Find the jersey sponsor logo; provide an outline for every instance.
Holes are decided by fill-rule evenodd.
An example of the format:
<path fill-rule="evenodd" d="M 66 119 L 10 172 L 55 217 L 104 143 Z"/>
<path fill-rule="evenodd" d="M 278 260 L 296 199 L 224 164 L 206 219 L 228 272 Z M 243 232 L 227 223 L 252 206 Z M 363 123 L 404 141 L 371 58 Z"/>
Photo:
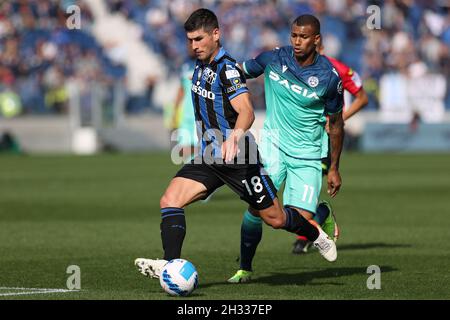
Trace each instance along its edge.
<path fill-rule="evenodd" d="M 242 88 L 246 88 L 248 86 L 244 83 L 238 83 L 228 88 L 227 89 L 227 93 L 232 93 L 230 92 L 236 91 Z"/>
<path fill-rule="evenodd" d="M 213 84 L 215 82 L 217 75 L 217 74 L 210 69 L 206 67 L 203 73 L 203 79 L 210 84 Z"/>
<path fill-rule="evenodd" d="M 313 76 L 312 76 L 308 78 L 308 84 L 312 87 L 314 88 L 315 86 L 316 88 L 319 83 L 319 79 L 317 77 Z"/>
<path fill-rule="evenodd" d="M 238 78 L 240 77 L 239 72 L 235 69 L 233 70 L 229 70 L 225 71 L 225 74 L 227 79 Z"/>
<path fill-rule="evenodd" d="M 282 73 L 286 73 L 284 72 L 286 71 L 288 67 L 285 65 L 283 65 L 282 68 Z"/>
<path fill-rule="evenodd" d="M 191 90 L 195 93 L 205 98 L 207 98 L 213 100 L 215 99 L 215 94 L 211 91 L 209 91 L 199 86 L 199 82 L 196 82 L 198 83 L 192 85 L 192 89 Z"/>
<path fill-rule="evenodd" d="M 270 79 L 277 82 L 279 84 L 290 90 L 307 98 L 319 100 L 319 99 L 318 95 L 314 92 L 312 92 L 305 88 L 300 87 L 300 86 L 295 84 L 289 83 L 289 81 L 285 79 L 283 79 L 276 73 L 272 71 L 270 71 L 269 76 Z"/>
<path fill-rule="evenodd" d="M 259 200 L 256 201 L 258 204 L 261 203 L 266 196 L 264 195 L 260 197 Z"/>

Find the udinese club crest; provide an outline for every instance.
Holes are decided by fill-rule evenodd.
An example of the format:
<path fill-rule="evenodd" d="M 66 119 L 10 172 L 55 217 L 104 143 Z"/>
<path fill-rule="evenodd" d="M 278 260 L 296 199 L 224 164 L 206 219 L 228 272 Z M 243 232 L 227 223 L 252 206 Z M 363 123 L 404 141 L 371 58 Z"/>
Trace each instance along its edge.
<path fill-rule="evenodd" d="M 319 79 L 317 77 L 313 76 L 312 76 L 308 78 L 308 82 L 309 86 L 314 88 L 315 86 L 316 88 L 319 83 Z"/>

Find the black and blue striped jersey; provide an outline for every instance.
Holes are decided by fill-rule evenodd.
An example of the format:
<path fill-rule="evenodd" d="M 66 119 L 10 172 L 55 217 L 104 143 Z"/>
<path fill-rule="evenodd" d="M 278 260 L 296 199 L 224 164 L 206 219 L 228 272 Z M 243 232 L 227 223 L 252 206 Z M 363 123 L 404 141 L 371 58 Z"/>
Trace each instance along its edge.
<path fill-rule="evenodd" d="M 204 155 L 208 147 L 213 158 L 221 158 L 221 143 L 226 140 L 234 127 L 237 119 L 238 114 L 232 106 L 230 101 L 238 95 L 248 91 L 245 78 L 243 73 L 237 65 L 235 60 L 221 47 L 218 53 L 210 64 L 204 64 L 199 60 L 197 60 L 192 80 L 192 96 L 198 137 L 200 142 L 202 155 Z"/>

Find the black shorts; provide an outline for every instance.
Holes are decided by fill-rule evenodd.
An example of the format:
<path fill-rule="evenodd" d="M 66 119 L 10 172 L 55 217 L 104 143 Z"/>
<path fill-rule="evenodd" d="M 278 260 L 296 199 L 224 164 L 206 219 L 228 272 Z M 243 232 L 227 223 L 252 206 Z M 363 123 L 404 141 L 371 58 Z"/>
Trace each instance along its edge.
<path fill-rule="evenodd" d="M 183 166 L 174 177 L 181 177 L 197 181 L 203 184 L 207 190 L 207 195 L 203 198 L 205 199 L 218 188 L 225 184 L 228 186 L 253 208 L 259 210 L 266 209 L 273 205 L 273 201 L 276 197 L 277 191 L 262 164 L 213 164 L 199 163 L 194 160 L 192 162 Z"/>

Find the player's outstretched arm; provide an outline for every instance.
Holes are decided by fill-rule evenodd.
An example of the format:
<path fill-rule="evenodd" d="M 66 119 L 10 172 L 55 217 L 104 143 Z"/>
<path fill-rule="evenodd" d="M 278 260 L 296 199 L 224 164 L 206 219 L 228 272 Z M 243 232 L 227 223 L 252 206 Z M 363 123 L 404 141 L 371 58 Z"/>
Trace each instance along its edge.
<path fill-rule="evenodd" d="M 223 143 L 222 148 L 222 155 L 226 162 L 232 161 L 237 154 L 238 150 L 238 142 L 246 132 L 248 130 L 249 130 L 255 119 L 255 117 L 252 104 L 250 100 L 250 96 L 248 92 L 245 92 L 240 94 L 235 97 L 230 101 L 232 106 L 238 114 L 236 122 L 235 127 L 230 135 L 227 140 Z"/>
<path fill-rule="evenodd" d="M 355 99 L 350 106 L 343 114 L 343 120 L 345 121 L 361 110 L 362 108 L 368 104 L 368 98 L 367 94 L 363 88 L 362 88 L 354 95 Z"/>
<path fill-rule="evenodd" d="M 339 165 L 340 157 L 342 150 L 343 146 L 344 130 L 344 123 L 342 115 L 342 111 L 329 116 L 329 134 L 331 149 L 331 163 L 328 174 L 328 192 L 331 197 L 335 197 L 339 190 L 341 186 L 342 182 L 339 172 Z"/>

